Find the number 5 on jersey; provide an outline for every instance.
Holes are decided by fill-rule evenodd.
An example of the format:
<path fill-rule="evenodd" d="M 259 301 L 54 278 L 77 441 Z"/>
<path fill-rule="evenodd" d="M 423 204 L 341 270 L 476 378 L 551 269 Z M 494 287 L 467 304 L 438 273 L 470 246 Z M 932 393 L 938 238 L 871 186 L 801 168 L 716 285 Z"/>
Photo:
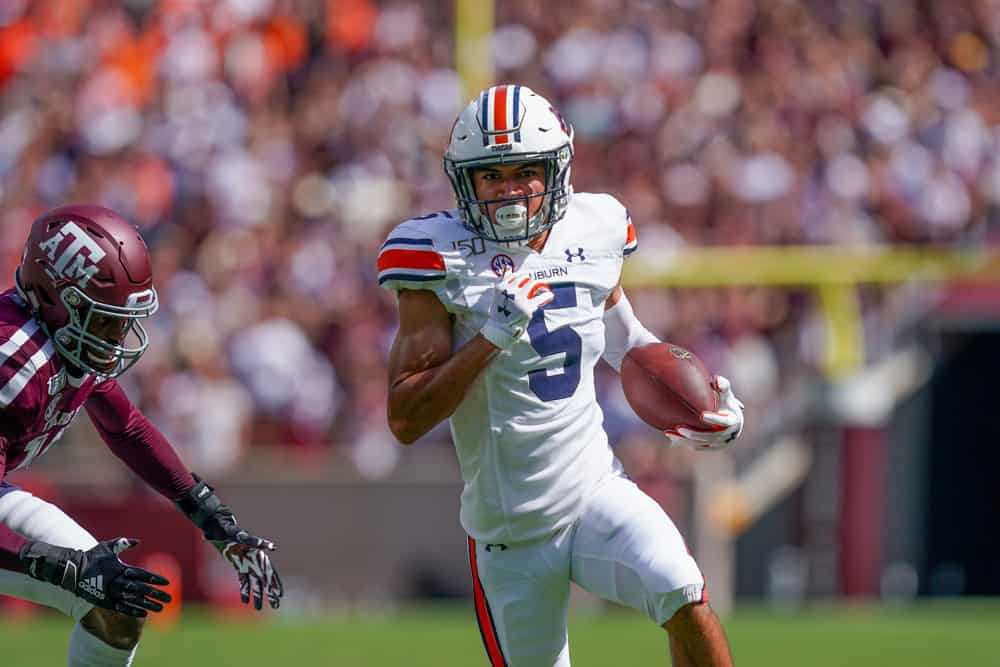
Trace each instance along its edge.
<path fill-rule="evenodd" d="M 566 308 L 573 308 L 577 306 L 576 283 L 563 283 L 549 285 L 554 295 L 553 300 L 535 311 L 529 323 L 527 330 L 531 344 L 538 354 L 543 357 L 564 353 L 563 370 L 561 374 L 548 375 L 548 369 L 542 368 L 529 371 L 529 387 L 542 401 L 551 401 L 567 398 L 573 395 L 580 381 L 580 364 L 582 352 L 582 339 L 570 326 L 564 326 L 550 331 L 545 322 L 545 311 Z"/>

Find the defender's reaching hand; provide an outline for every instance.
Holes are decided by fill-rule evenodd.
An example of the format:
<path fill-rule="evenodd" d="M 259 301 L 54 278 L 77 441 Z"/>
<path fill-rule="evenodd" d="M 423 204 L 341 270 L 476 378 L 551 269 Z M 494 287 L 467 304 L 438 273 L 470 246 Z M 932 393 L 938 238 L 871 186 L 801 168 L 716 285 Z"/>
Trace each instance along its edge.
<path fill-rule="evenodd" d="M 264 596 L 266 596 L 271 607 L 278 608 L 284 592 L 282 582 L 272 563 L 268 552 L 276 549 L 273 542 L 253 535 L 239 526 L 233 513 L 227 506 L 223 505 L 209 485 L 195 477 L 197 484 L 176 504 L 203 532 L 205 537 L 237 571 L 239 580 L 241 599 L 244 604 L 249 603 L 252 596 L 255 609 L 261 610 Z"/>
<path fill-rule="evenodd" d="M 139 544 L 138 540 L 120 537 L 113 540 L 105 541 L 86 551 L 60 547 L 38 541 L 30 542 L 21 551 L 20 556 L 29 576 L 61 587 L 96 606 L 136 617 L 145 617 L 148 611 L 158 612 L 163 610 L 163 603 L 170 602 L 170 595 L 154 586 L 163 586 L 169 583 L 166 578 L 144 569 L 127 565 L 120 560 L 119 554 Z"/>

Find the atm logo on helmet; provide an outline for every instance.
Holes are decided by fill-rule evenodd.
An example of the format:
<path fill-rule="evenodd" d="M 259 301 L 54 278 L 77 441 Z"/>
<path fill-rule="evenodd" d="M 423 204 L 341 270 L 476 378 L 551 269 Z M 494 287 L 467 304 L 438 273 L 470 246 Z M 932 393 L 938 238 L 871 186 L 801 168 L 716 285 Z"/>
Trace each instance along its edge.
<path fill-rule="evenodd" d="M 67 222 L 49 238 L 39 243 L 39 248 L 45 251 L 52 265 L 49 272 L 75 282 L 82 290 L 89 282 L 99 271 L 99 263 L 106 255 L 105 251 L 82 229 L 75 222 Z M 57 255 L 60 247 L 67 238 L 71 242 Z"/>

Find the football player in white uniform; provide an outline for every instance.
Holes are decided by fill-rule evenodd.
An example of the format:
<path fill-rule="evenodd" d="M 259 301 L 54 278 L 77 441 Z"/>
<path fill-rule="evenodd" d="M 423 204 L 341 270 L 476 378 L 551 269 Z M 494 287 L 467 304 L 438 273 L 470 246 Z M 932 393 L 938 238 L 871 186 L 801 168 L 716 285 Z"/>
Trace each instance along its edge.
<path fill-rule="evenodd" d="M 629 348 L 658 340 L 638 322 L 619 283 L 623 258 L 637 248 L 635 232 L 624 207 L 610 195 L 574 193 L 569 183 L 573 133 L 547 100 L 521 85 L 501 85 L 485 90 L 462 111 L 454 125 L 443 164 L 457 196 L 458 208 L 405 221 L 392 231 L 378 255 L 379 283 L 397 292 L 400 326 L 389 357 L 388 425 L 399 440 L 410 444 L 448 417 L 462 472 L 461 523 L 468 534 L 477 619 L 492 666 L 569 666 L 567 611 L 570 580 L 604 598 L 640 610 L 668 631 L 674 666 L 732 664 L 722 626 L 709 606 L 704 578 L 671 519 L 624 474 L 602 427 L 603 415 L 595 397 L 594 368 L 602 357 L 618 370 Z M 678 434 L 704 448 L 724 448 L 742 432 L 742 408 L 724 378 L 717 378 L 721 408 L 703 416 L 715 427 Z"/>

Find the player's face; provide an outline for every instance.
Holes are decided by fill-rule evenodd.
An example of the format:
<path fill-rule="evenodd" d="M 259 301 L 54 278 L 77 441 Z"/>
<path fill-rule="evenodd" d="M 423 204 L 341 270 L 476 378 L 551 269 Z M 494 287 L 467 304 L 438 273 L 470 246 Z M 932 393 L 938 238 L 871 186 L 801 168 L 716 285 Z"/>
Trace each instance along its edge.
<path fill-rule="evenodd" d="M 128 332 L 129 319 L 98 313 L 92 316 L 87 328 L 88 332 L 111 345 L 120 346 Z M 118 359 L 113 355 L 104 355 L 89 347 L 85 352 L 89 362 L 94 364 L 98 368 L 111 368 L 118 364 Z"/>
<path fill-rule="evenodd" d="M 543 203 L 545 188 L 545 168 L 543 163 L 514 163 L 480 168 L 473 171 L 472 176 L 477 198 L 481 200 L 524 198 L 528 209 L 527 214 L 529 219 L 537 215 Z M 510 201 L 487 204 L 483 206 L 491 221 L 496 222 L 496 210 L 511 203 Z"/>
<path fill-rule="evenodd" d="M 109 343 L 116 345 L 120 344 L 126 334 L 128 321 L 127 319 L 99 313 L 92 317 L 88 327 L 89 332 Z"/>

